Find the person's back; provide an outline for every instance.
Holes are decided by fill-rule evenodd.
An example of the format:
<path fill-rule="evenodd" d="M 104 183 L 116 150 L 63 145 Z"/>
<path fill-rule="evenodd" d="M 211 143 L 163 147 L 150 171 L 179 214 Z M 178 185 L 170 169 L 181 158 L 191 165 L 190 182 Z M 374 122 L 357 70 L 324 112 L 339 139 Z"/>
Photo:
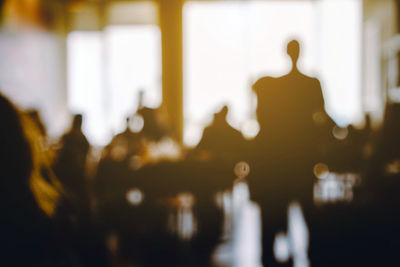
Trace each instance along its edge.
<path fill-rule="evenodd" d="M 278 144 L 281 146 L 284 144 L 293 148 L 304 145 L 306 140 L 313 140 L 316 133 L 313 115 L 319 112 L 324 114 L 324 102 L 320 84 L 318 80 L 307 76 L 301 73 L 297 68 L 297 61 L 299 54 L 299 45 L 297 41 L 293 41 L 288 44 L 287 51 L 292 60 L 293 68 L 290 73 L 278 78 L 268 77 L 264 77 L 258 80 L 253 86 L 258 98 L 257 116 L 261 127 L 259 138 L 265 143 Z"/>
<path fill-rule="evenodd" d="M 314 113 L 323 111 L 323 101 L 318 80 L 306 76 L 298 72 L 297 72 L 281 77 L 281 85 L 277 85 L 277 90 L 281 90 L 282 95 L 286 96 L 286 103 L 282 102 L 282 114 L 280 114 L 284 127 L 281 133 L 284 137 L 288 138 L 289 143 L 293 145 L 300 142 L 313 140 L 313 136 L 315 131 L 314 123 L 312 117 Z"/>
<path fill-rule="evenodd" d="M 89 214 L 89 195 L 87 181 L 85 173 L 86 159 L 90 146 L 81 129 L 82 125 L 82 115 L 75 115 L 71 129 L 63 136 L 60 142 L 62 146 L 54 163 L 54 169 L 56 174 L 63 186 L 65 190 L 69 200 L 63 207 L 65 214 L 70 213 L 74 216 L 85 217 Z"/>
<path fill-rule="evenodd" d="M 240 132 L 229 125 L 226 119 L 228 111 L 228 107 L 224 106 L 218 113 L 214 114 L 214 119 L 211 125 L 210 125 L 204 129 L 203 136 L 196 148 L 196 153 L 203 153 L 207 154 L 206 159 L 229 161 L 232 160 L 234 161 L 240 158 L 240 154 L 243 150 L 245 146 L 245 140 Z"/>

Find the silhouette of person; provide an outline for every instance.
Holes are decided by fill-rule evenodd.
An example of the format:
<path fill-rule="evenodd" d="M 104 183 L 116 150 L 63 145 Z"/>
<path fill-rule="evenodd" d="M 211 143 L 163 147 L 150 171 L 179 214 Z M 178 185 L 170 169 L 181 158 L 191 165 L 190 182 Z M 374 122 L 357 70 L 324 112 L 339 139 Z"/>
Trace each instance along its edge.
<path fill-rule="evenodd" d="M 3 244 L 1 254 L 1 263 L 5 266 L 45 266 L 58 265 L 62 262 L 68 266 L 73 266 L 72 262 L 67 258 L 71 256 L 63 243 L 57 243 L 55 231 L 56 227 L 53 218 L 56 212 L 56 208 L 61 196 L 61 188 L 55 185 L 56 181 L 46 157 L 39 144 L 38 137 L 41 133 L 35 122 L 31 121 L 29 117 L 22 113 L 6 98 L 0 94 L 0 123 L 2 127 L 1 135 L 0 164 L 0 178 L 2 185 L 0 189 L 0 212 L 1 226 L 0 233 Z M 42 176 L 44 168 L 46 170 L 51 182 Z"/>
<path fill-rule="evenodd" d="M 79 114 L 74 116 L 71 129 L 62 137 L 60 142 L 62 146 L 55 163 L 54 169 L 66 192 L 72 206 L 70 212 L 75 216 L 79 216 L 88 215 L 89 211 L 89 204 L 88 187 L 85 173 L 86 159 L 90 146 L 85 136 L 82 131 L 82 115 Z"/>
<path fill-rule="evenodd" d="M 102 233 L 97 224 L 93 220 L 90 202 L 90 194 L 88 180 L 86 176 L 86 161 L 90 146 L 88 141 L 82 131 L 83 116 L 77 113 L 73 118 L 71 129 L 63 135 L 60 141 L 61 147 L 54 164 L 53 169 L 61 183 L 65 194 L 65 198 L 60 204 L 58 208 L 57 220 L 62 227 L 61 231 L 68 235 L 67 241 L 71 243 L 78 253 L 83 265 L 109 266 L 108 257 L 102 238 Z"/>
<path fill-rule="evenodd" d="M 140 133 L 136 133 L 131 130 L 129 126 L 130 124 L 130 119 L 129 116 L 126 120 L 126 129 L 121 133 L 115 136 L 107 147 L 103 151 L 103 155 L 101 160 L 98 165 L 96 177 L 93 184 L 95 193 L 101 209 L 110 199 L 107 195 L 113 194 L 119 190 L 122 186 L 126 186 L 127 177 L 131 176 L 132 172 L 140 168 L 142 164 L 143 143 L 143 139 Z"/>
<path fill-rule="evenodd" d="M 228 112 L 228 106 L 223 106 L 220 111 L 214 114 L 214 118 L 212 124 L 205 128 L 203 134 L 202 138 L 199 143 L 196 147 L 194 153 L 198 157 L 205 159 L 221 160 L 225 160 L 225 161 L 238 159 L 240 156 L 240 152 L 244 149 L 245 141 L 241 133 L 237 130 L 230 126 L 226 120 Z"/>
<path fill-rule="evenodd" d="M 141 135 L 148 141 L 158 141 L 165 137 L 169 136 L 169 130 L 164 121 L 162 117 L 160 108 L 156 109 L 148 108 L 143 105 L 143 97 L 144 93 L 142 90 L 139 94 L 139 102 L 138 109 L 136 113 L 141 116 L 142 116 L 144 123 L 143 127 L 141 131 Z"/>
<path fill-rule="evenodd" d="M 272 234 L 285 220 L 285 210 L 290 201 L 297 199 L 304 205 L 306 210 L 312 202 L 312 193 L 313 177 L 312 168 L 318 158 L 320 146 L 326 141 L 331 132 L 329 128 L 333 123 L 324 111 L 324 101 L 320 83 L 318 79 L 307 76 L 298 69 L 298 61 L 300 54 L 300 45 L 298 41 L 292 40 L 287 45 L 287 53 L 292 63 L 292 67 L 289 73 L 281 77 L 261 77 L 252 87 L 258 98 L 257 115 L 261 130 L 255 140 L 255 155 L 256 159 L 253 165 L 253 169 L 256 174 L 255 179 L 251 180 L 253 191 L 254 199 L 262 205 L 264 249 L 264 261 L 265 265 L 275 264 L 271 250 L 273 238 Z"/>
<path fill-rule="evenodd" d="M 287 45 L 287 53 L 292 63 L 292 68 L 289 73 L 281 77 L 263 77 L 254 84 L 253 88 L 258 98 L 257 114 L 260 125 L 260 135 L 255 139 L 260 156 L 264 156 L 270 165 L 270 171 L 276 172 L 272 175 L 276 180 L 275 186 L 279 185 L 284 187 L 282 193 L 292 198 L 291 194 L 298 194 L 302 190 L 308 190 L 300 194 L 312 196 L 312 185 L 308 184 L 312 173 L 312 166 L 317 163 L 321 154 L 320 149 L 331 136 L 331 128 L 334 124 L 324 110 L 324 101 L 320 83 L 318 79 L 307 76 L 299 71 L 297 64 L 300 54 L 300 45 L 298 41 L 292 40 Z M 304 175 L 304 179 L 300 177 Z"/>
<path fill-rule="evenodd" d="M 328 121 L 329 119 L 324 110 L 324 101 L 320 84 L 318 79 L 309 77 L 299 71 L 297 64 L 300 53 L 300 45 L 298 41 L 292 40 L 287 45 L 287 53 L 291 60 L 292 64 L 292 68 L 289 73 L 279 78 L 269 77 L 264 77 L 258 80 L 252 87 L 258 98 L 257 116 L 260 124 L 260 137 L 264 141 L 269 140 L 268 144 L 279 144 L 279 149 L 283 149 L 282 143 L 292 151 L 295 147 L 309 145 L 304 143 L 305 140 L 311 141 L 319 134 L 315 129 L 315 117 L 321 116 L 323 120 Z"/>
<path fill-rule="evenodd" d="M 143 144 L 142 143 L 142 137 L 140 133 L 136 133 L 131 130 L 130 125 L 130 120 L 131 120 L 128 116 L 126 119 L 126 129 L 121 133 L 115 136 L 109 145 L 111 150 L 111 156 L 113 156 L 113 150 L 117 149 L 117 152 L 119 148 L 120 149 L 124 150 L 124 153 L 121 153 L 123 157 L 120 159 L 124 160 L 131 156 L 135 155 L 139 155 L 142 151 Z M 118 155 L 114 155 L 117 157 L 118 159 Z"/>

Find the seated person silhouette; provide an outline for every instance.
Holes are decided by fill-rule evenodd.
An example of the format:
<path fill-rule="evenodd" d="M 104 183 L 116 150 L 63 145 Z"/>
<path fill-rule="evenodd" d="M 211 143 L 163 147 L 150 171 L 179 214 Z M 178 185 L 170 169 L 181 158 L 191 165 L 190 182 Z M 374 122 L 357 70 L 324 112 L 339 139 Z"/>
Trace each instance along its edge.
<path fill-rule="evenodd" d="M 141 134 L 136 132 L 133 132 L 130 127 L 131 119 L 130 117 L 126 117 L 126 129 L 122 132 L 118 134 L 114 137 L 110 143 L 107 148 L 108 149 L 112 158 L 117 161 L 121 160 L 125 160 L 132 156 L 136 155 L 140 155 L 143 151 L 143 142 Z"/>
<path fill-rule="evenodd" d="M 161 108 L 154 109 L 147 107 L 143 105 L 144 92 L 140 90 L 138 100 L 138 108 L 136 114 L 141 116 L 143 118 L 144 124 L 142 129 L 140 133 L 146 140 L 151 141 L 155 141 L 155 142 L 159 141 L 165 137 L 169 137 L 170 132 L 166 124 L 166 120 L 163 115 Z"/>
<path fill-rule="evenodd" d="M 289 73 L 281 77 L 262 77 L 252 86 L 258 98 L 257 116 L 260 124 L 260 133 L 258 139 L 265 145 L 274 147 L 280 150 L 284 150 L 288 149 L 292 151 L 299 147 L 307 148 L 310 141 L 312 142 L 319 134 L 316 130 L 317 124 L 326 124 L 330 119 L 326 114 L 324 110 L 324 101 L 319 81 L 300 72 L 297 66 L 297 62 L 300 54 L 300 45 L 298 41 L 292 39 L 287 46 L 287 53 L 292 62 L 292 68 Z"/>
<path fill-rule="evenodd" d="M 228 107 L 224 106 L 219 112 L 214 114 L 214 119 L 211 125 L 210 125 L 204 129 L 203 136 L 201 140 L 195 149 L 195 153 L 197 157 L 204 160 L 211 159 L 215 160 L 218 159 L 230 160 L 240 157 L 240 152 L 243 150 L 245 141 L 242 135 L 239 131 L 235 129 L 227 123 L 226 119 L 228 112 Z"/>

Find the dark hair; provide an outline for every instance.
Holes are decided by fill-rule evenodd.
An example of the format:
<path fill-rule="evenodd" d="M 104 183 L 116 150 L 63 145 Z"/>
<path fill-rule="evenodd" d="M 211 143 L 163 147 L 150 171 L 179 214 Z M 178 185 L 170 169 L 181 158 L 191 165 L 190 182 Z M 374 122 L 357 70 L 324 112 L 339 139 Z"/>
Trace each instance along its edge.
<path fill-rule="evenodd" d="M 32 194 L 41 210 L 45 212 L 49 216 L 54 214 L 57 202 L 62 191 L 61 187 L 51 169 L 51 157 L 44 148 L 40 138 L 40 130 L 32 119 L 18 110 L 7 98 L 0 94 L 0 123 L 1 127 L 0 170 L 0 178 L 2 183 L 7 183 L 3 188 L 11 193 L 23 190 L 29 190 Z M 42 176 L 46 173 L 46 179 Z"/>
<path fill-rule="evenodd" d="M 0 114 L 1 136 L 2 142 L 0 152 L 0 170 L 2 179 L 12 179 L 14 183 L 20 184 L 21 183 L 27 183 L 33 168 L 32 151 L 23 129 L 20 115 L 17 109 L 8 99 L 1 95 L 0 96 Z"/>

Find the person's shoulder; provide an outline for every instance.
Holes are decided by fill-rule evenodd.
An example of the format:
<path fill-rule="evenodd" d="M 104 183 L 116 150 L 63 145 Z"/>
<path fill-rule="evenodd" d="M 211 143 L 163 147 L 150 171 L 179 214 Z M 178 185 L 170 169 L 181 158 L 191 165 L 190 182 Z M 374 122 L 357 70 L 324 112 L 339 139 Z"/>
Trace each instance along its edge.
<path fill-rule="evenodd" d="M 268 82 L 271 82 L 277 78 L 270 76 L 264 76 L 260 78 L 254 83 L 256 84 Z"/>
<path fill-rule="evenodd" d="M 270 76 L 265 76 L 260 78 L 253 84 L 252 88 L 256 90 L 267 87 L 275 80 L 275 78 Z"/>
<path fill-rule="evenodd" d="M 319 88 L 321 86 L 320 83 L 319 79 L 315 77 L 311 77 L 311 79 L 310 79 L 313 84 L 318 86 Z"/>

